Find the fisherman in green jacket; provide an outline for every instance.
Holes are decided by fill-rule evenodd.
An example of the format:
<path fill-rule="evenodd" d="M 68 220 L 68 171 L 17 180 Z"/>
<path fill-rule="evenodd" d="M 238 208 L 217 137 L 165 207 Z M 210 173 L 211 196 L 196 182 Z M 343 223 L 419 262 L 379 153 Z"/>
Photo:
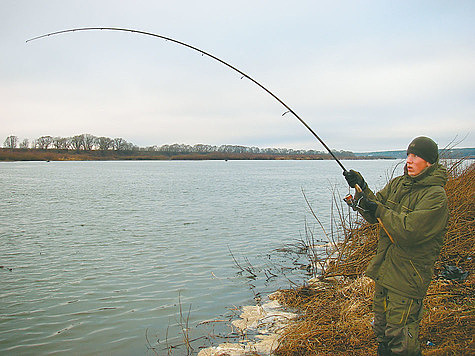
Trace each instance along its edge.
<path fill-rule="evenodd" d="M 404 168 L 404 175 L 394 178 L 380 191 L 375 195 L 368 187 L 361 174 L 352 170 L 344 173 L 346 179 L 351 187 L 358 185 L 363 190 L 356 193 L 357 209 L 368 222 L 375 223 L 379 221 L 382 226 L 376 254 L 367 267 L 366 274 L 375 281 L 375 292 L 373 302 L 374 319 L 373 327 L 378 343 L 378 355 L 421 355 L 418 338 L 419 324 L 422 317 L 422 302 L 427 292 L 433 273 L 434 264 L 439 255 L 445 236 L 448 219 L 447 197 L 444 188 L 447 178 L 446 168 L 439 164 L 437 143 L 426 137 L 417 137 L 408 146 L 406 164 Z"/>

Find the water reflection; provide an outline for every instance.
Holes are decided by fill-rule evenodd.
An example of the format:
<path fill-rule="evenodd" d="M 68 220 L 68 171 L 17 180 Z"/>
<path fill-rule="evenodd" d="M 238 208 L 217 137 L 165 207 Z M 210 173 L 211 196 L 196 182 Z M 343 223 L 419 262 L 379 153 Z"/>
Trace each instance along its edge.
<path fill-rule="evenodd" d="M 337 165 L 330 161 L 228 161 L 207 162 L 42 162 L 0 163 L 0 212 L 0 282 L 0 353 L 47 354 L 55 352 L 73 352 L 77 354 L 146 354 L 182 343 L 184 316 L 191 339 L 197 339 L 196 345 L 208 345 L 210 335 L 232 336 L 224 322 L 201 323 L 208 320 L 233 318 L 239 305 L 255 303 L 268 292 L 305 278 L 307 264 L 281 250 L 305 236 L 305 220 L 312 224 L 301 190 L 303 189 L 322 221 L 329 222 L 331 212 L 332 187 L 346 192 L 345 182 Z M 394 161 L 347 162 L 350 167 L 364 171 L 368 183 L 382 187 L 384 171 L 393 165 Z"/>

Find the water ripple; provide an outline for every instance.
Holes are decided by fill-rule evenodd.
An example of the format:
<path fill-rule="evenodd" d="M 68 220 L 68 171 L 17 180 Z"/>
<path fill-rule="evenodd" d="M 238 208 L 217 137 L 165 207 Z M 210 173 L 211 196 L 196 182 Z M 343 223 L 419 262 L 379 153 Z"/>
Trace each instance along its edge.
<path fill-rule="evenodd" d="M 340 177 L 341 173 L 333 162 L 280 161 L 276 162 L 209 162 L 30 162 L 12 164 L 0 163 L 0 265 L 4 266 L 0 271 L 0 354 L 47 355 L 57 353 L 81 355 L 100 354 L 126 355 L 147 353 L 146 330 L 156 339 L 180 343 L 181 333 L 179 309 L 190 313 L 189 320 L 191 326 L 226 312 L 226 307 L 253 302 L 253 293 L 249 290 L 246 278 L 238 277 L 229 250 L 243 264 L 245 258 L 254 265 L 262 264 L 260 255 L 268 253 L 288 242 L 301 236 L 307 211 L 301 192 L 303 186 L 310 201 L 318 201 L 321 211 L 329 210 L 332 197 L 329 189 L 318 190 L 314 187 L 328 187 L 328 177 Z M 389 163 L 385 161 L 381 164 L 357 162 L 367 172 L 365 176 L 371 184 L 371 169 L 378 173 Z M 195 336 L 207 331 L 192 328 Z M 254 285 L 263 287 L 263 282 L 256 280 Z"/>

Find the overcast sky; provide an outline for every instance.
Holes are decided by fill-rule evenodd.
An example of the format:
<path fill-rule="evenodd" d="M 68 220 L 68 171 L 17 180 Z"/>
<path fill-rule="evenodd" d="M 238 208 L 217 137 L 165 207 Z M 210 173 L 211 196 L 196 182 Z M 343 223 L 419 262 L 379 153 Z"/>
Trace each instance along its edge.
<path fill-rule="evenodd" d="M 156 33 L 188 43 L 223 59 L 249 75 L 273 92 L 309 124 L 329 146 L 335 149 L 355 151 L 405 149 L 412 138 L 421 135 L 431 136 L 442 148 L 453 140 L 465 138 L 459 147 L 475 147 L 474 123 L 475 107 L 475 1 L 258 1 L 207 1 L 136 1 L 67 0 L 45 1 L 0 0 L 0 145 L 9 134 L 32 140 L 43 135 L 66 136 L 88 133 L 98 136 L 121 137 L 141 147 L 174 143 L 300 148 L 323 150 L 321 144 L 290 114 L 282 115 L 287 109 L 256 85 L 218 62 L 189 49 L 157 38 L 124 32 L 93 31 L 64 34 L 26 43 L 27 39 L 50 32 L 79 27 L 122 27 Z"/>

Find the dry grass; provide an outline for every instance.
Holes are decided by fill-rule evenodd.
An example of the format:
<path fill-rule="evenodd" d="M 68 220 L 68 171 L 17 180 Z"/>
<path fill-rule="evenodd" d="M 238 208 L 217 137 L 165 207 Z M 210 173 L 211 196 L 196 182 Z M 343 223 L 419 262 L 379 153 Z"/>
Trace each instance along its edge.
<path fill-rule="evenodd" d="M 368 278 L 362 275 L 376 248 L 379 227 L 360 221 L 345 229 L 336 253 L 331 256 L 320 282 L 315 285 L 281 292 L 281 300 L 286 306 L 298 309 L 301 315 L 296 322 L 289 324 L 283 334 L 276 355 L 346 355 L 350 352 L 354 355 L 376 354 L 376 345 L 370 325 L 372 319 L 371 306 L 374 283 Z M 449 164 L 449 180 L 446 187 L 450 211 L 450 218 L 446 240 L 436 267 L 436 275 L 431 284 L 424 302 L 426 311 L 421 323 L 420 338 L 424 355 L 449 355 L 474 354 L 473 326 L 475 321 L 474 304 L 475 300 L 474 273 L 475 199 L 475 165 L 462 167 L 461 161 Z M 469 276 L 464 282 L 452 281 L 437 277 L 444 267 L 449 265 L 456 266 L 469 272 Z"/>

